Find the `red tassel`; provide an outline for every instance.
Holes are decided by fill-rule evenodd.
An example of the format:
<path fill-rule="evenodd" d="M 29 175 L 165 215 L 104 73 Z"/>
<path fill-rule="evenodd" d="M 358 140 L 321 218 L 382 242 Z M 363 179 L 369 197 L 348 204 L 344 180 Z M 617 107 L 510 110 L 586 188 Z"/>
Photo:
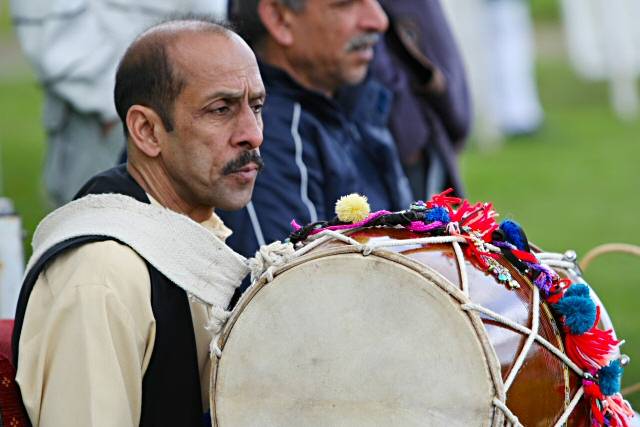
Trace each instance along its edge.
<path fill-rule="evenodd" d="M 600 308 L 597 306 L 597 315 L 594 327 L 582 335 L 573 335 L 569 333 L 568 328 L 565 328 L 565 345 L 567 354 L 571 360 L 575 362 L 580 368 L 587 370 L 597 370 L 608 364 L 609 360 L 613 357 L 617 348 L 622 343 L 613 339 L 613 330 L 604 331 L 597 328 L 600 317 Z"/>
<path fill-rule="evenodd" d="M 462 226 L 466 226 L 483 236 L 484 241 L 489 242 L 492 238 L 491 234 L 499 227 L 494 218 L 497 216 L 496 212 L 492 209 L 492 205 L 488 203 L 478 203 L 471 205 L 467 200 L 463 200 L 461 204 L 456 211 L 450 214 L 451 222 L 457 222 Z"/>
<path fill-rule="evenodd" d="M 585 380 L 583 380 L 583 386 L 585 394 L 586 395 L 594 399 L 603 399 L 604 397 L 598 384 L 593 381 Z"/>
<path fill-rule="evenodd" d="M 599 427 L 603 425 L 605 421 L 605 417 L 600 405 L 599 399 L 591 398 L 591 413 L 593 421 L 594 421 L 592 425 Z"/>
<path fill-rule="evenodd" d="M 572 284 L 571 280 L 566 278 L 557 280 L 552 286 L 550 290 L 550 297 L 546 298 L 546 302 L 550 304 L 554 304 L 558 303 L 563 296 L 566 291 Z M 594 323 L 597 324 L 598 322 Z"/>
<path fill-rule="evenodd" d="M 477 262 L 481 269 L 485 270 L 485 271 L 489 269 L 489 266 L 483 257 L 490 255 L 489 253 L 480 252 L 471 239 L 467 237 L 467 244 L 464 252 L 466 258 L 475 260 Z"/>
<path fill-rule="evenodd" d="M 611 396 L 604 396 L 601 391 L 599 385 L 593 381 L 583 380 L 583 386 L 585 394 L 590 400 L 591 404 L 591 409 L 593 420 L 593 425 L 600 427 L 604 425 L 607 420 L 610 427 L 629 427 L 629 421 L 635 415 L 629 404 L 622 397 L 619 393 Z"/>
<path fill-rule="evenodd" d="M 522 261 L 523 261 L 535 264 L 539 264 L 539 262 L 537 258 L 532 253 L 516 249 L 512 249 L 511 251 L 516 257 Z"/>
<path fill-rule="evenodd" d="M 439 194 L 432 196 L 431 200 L 427 202 L 427 207 L 430 208 L 436 207 L 436 206 L 449 208 L 448 209 L 450 213 L 453 211 L 453 206 L 457 205 L 461 202 L 461 198 L 447 196 L 454 191 L 452 187 L 447 189 Z"/>

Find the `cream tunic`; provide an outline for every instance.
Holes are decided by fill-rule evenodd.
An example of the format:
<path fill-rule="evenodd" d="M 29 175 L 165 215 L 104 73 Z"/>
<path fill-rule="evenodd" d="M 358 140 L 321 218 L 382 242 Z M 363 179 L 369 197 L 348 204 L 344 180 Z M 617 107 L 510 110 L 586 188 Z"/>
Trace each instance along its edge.
<path fill-rule="evenodd" d="M 142 380 L 151 356 L 155 339 L 155 321 L 151 306 L 150 283 L 148 271 L 143 259 L 129 247 L 112 240 L 87 244 L 60 255 L 41 272 L 28 302 L 20 342 L 18 380 L 26 408 L 34 427 L 138 426 L 141 414 Z M 204 305 L 190 301 L 190 305 L 195 334 L 202 391 L 203 409 L 208 409 L 209 379 L 209 348 L 210 336 L 204 328 L 209 316 Z M 223 241 L 232 233 L 214 213 L 210 219 L 201 224 Z"/>

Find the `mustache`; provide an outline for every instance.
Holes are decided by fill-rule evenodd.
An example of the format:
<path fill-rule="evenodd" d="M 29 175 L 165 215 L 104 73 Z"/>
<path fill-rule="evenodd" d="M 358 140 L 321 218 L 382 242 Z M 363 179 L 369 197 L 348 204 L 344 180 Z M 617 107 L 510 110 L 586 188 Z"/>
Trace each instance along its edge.
<path fill-rule="evenodd" d="M 355 37 L 348 42 L 345 48 L 346 52 L 352 52 L 375 44 L 379 41 L 381 37 L 379 33 L 367 33 Z"/>
<path fill-rule="evenodd" d="M 237 172 L 248 164 L 253 163 L 257 166 L 259 173 L 264 167 L 264 162 L 258 151 L 254 150 L 250 151 L 246 151 L 236 158 L 228 162 L 224 167 L 222 171 L 223 175 L 228 175 Z"/>

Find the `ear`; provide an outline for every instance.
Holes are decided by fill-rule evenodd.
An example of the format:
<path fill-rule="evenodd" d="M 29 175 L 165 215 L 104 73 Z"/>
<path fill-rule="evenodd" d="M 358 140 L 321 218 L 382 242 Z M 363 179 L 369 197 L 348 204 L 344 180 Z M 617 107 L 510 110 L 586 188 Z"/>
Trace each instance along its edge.
<path fill-rule="evenodd" d="M 133 144 L 142 152 L 149 157 L 157 157 L 161 151 L 160 141 L 166 136 L 167 132 L 158 114 L 150 108 L 140 105 L 132 105 L 127 112 L 126 122 L 129 136 Z"/>
<path fill-rule="evenodd" d="M 258 6 L 258 13 L 263 24 L 267 31 L 277 44 L 285 46 L 290 46 L 293 42 L 293 36 L 290 23 L 293 13 L 290 9 L 283 5 L 277 0 L 260 0 Z"/>

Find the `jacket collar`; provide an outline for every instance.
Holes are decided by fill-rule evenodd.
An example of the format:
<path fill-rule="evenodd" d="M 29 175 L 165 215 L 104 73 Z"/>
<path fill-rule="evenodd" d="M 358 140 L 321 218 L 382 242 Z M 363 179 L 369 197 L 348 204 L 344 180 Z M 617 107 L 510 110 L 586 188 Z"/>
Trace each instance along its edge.
<path fill-rule="evenodd" d="M 287 72 L 282 69 L 259 60 L 260 71 L 266 86 L 269 96 L 281 96 L 299 103 L 308 109 L 329 119 L 341 121 L 348 120 L 363 120 L 385 126 L 387 121 L 393 95 L 380 83 L 369 76 L 361 84 L 341 88 L 332 99 L 319 92 L 305 88 L 293 79 Z"/>

